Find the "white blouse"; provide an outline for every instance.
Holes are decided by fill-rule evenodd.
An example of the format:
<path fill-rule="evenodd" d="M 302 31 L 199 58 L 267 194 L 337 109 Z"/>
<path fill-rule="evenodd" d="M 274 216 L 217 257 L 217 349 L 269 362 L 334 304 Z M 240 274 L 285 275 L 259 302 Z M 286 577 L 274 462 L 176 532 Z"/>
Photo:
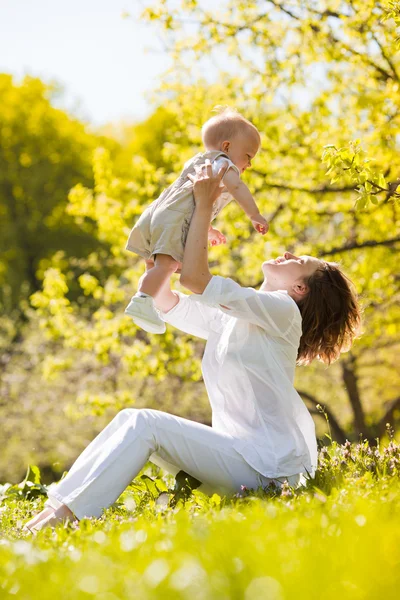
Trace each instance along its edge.
<path fill-rule="evenodd" d="M 231 434 L 234 439 L 234 447 L 252 467 L 265 476 L 273 478 L 301 473 L 314 475 L 317 463 L 317 449 L 314 423 L 310 414 L 294 387 L 294 374 L 298 347 L 301 335 L 301 314 L 295 302 L 286 291 L 264 292 L 242 287 L 231 279 L 214 275 L 202 294 L 188 296 L 179 292 L 179 303 L 167 313 L 162 313 L 162 319 L 181 330 L 207 340 L 202 363 L 202 371 L 212 410 L 212 428 Z"/>

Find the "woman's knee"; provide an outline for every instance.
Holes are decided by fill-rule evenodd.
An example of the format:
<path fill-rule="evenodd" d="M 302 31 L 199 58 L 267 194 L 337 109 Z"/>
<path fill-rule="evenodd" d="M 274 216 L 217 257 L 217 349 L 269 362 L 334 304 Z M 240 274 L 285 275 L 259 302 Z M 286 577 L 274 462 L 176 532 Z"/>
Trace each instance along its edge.
<path fill-rule="evenodd" d="M 126 408 L 121 410 L 117 413 L 116 417 L 124 421 L 127 421 L 131 419 L 135 421 L 144 421 L 148 422 L 151 421 L 152 413 L 155 412 L 151 409 L 141 408 Z"/>
<path fill-rule="evenodd" d="M 137 411 L 137 409 L 131 408 L 126 408 L 121 410 L 117 413 L 115 418 L 117 418 L 124 421 L 130 419 Z"/>

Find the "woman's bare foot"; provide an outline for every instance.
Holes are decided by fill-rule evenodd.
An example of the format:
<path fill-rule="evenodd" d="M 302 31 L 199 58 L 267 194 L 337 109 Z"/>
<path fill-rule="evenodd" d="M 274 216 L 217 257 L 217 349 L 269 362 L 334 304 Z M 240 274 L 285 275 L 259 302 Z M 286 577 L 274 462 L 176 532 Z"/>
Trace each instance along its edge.
<path fill-rule="evenodd" d="M 66 505 L 62 505 L 56 510 L 53 509 L 51 513 L 46 516 L 42 517 L 35 525 L 28 529 L 34 534 L 46 527 L 54 527 L 61 522 L 72 521 L 77 520 L 75 516 L 72 512 Z"/>
<path fill-rule="evenodd" d="M 24 531 L 30 530 L 33 527 L 40 521 L 44 518 L 48 516 L 52 513 L 53 513 L 55 509 L 50 506 L 48 506 L 38 513 L 29 521 L 24 525 L 23 530 Z"/>

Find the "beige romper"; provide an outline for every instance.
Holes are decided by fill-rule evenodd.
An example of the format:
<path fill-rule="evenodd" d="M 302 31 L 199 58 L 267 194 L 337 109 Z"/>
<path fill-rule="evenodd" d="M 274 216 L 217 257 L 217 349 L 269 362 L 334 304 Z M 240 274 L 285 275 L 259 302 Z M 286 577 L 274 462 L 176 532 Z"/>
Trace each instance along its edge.
<path fill-rule="evenodd" d="M 185 164 L 182 172 L 172 185 L 163 191 L 159 198 L 146 208 L 135 224 L 131 231 L 125 248 L 147 259 L 158 254 L 165 254 L 173 257 L 177 262 L 182 262 L 184 249 L 194 208 L 193 185 L 187 175 L 196 175 L 195 167 L 203 165 L 206 159 L 209 159 L 213 166 L 213 173 L 217 172 L 225 162 L 229 163 L 228 169 L 233 168 L 240 174 L 238 168 L 232 163 L 227 155 L 219 151 L 208 151 L 196 155 Z M 212 221 L 219 213 L 233 198 L 222 183 L 221 194 L 214 203 L 214 207 L 212 215 Z"/>

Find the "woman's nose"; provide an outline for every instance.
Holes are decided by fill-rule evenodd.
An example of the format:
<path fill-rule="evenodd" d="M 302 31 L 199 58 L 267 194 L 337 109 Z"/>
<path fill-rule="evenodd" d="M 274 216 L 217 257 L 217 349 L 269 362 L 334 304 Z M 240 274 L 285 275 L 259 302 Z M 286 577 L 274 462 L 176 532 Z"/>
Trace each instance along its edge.
<path fill-rule="evenodd" d="M 289 252 L 285 252 L 284 255 L 285 258 L 288 259 L 296 259 L 297 257 Z"/>

